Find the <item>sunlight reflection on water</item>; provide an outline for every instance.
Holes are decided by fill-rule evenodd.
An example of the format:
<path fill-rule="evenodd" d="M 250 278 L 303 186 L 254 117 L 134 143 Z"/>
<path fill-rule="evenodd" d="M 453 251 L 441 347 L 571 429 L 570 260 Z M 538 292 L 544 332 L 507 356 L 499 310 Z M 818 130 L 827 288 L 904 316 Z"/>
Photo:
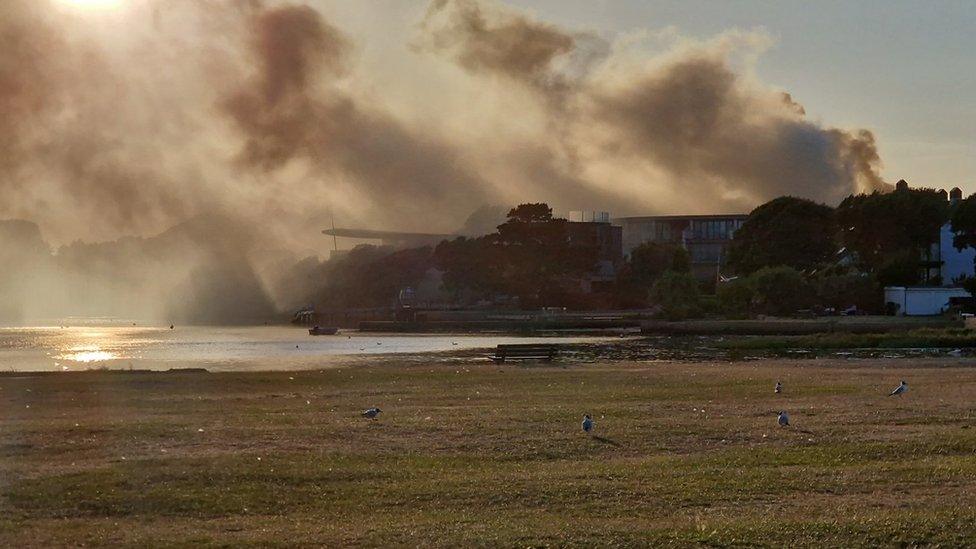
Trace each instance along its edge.
<path fill-rule="evenodd" d="M 335 336 L 310 336 L 305 328 L 282 326 L 244 327 L 156 327 L 142 325 L 20 327 L 0 327 L 0 371 L 68 371 L 92 369 L 139 369 L 204 368 L 214 371 L 309 369 L 350 361 L 374 363 L 390 360 L 394 354 L 397 361 L 426 360 L 451 360 L 455 353 L 492 348 L 499 343 L 534 342 L 567 343 L 583 341 L 591 338 L 566 337 L 544 338 L 495 335 L 419 335 L 373 334 L 345 331 Z M 445 351 L 453 354 L 432 356 L 427 353 Z"/>
<path fill-rule="evenodd" d="M 101 362 L 125 358 L 115 353 L 99 350 L 87 350 L 78 352 L 70 353 L 59 355 L 56 358 L 63 360 L 85 363 Z"/>

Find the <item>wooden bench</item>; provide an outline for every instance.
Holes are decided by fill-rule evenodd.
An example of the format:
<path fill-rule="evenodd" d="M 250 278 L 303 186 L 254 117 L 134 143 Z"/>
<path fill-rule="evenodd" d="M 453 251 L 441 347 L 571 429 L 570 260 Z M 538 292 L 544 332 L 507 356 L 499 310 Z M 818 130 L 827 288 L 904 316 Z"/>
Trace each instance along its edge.
<path fill-rule="evenodd" d="M 557 346 L 549 344 L 501 344 L 497 346 L 495 353 L 491 358 L 496 362 L 504 363 L 507 360 L 543 360 L 550 361 L 554 359 L 558 353 Z"/>

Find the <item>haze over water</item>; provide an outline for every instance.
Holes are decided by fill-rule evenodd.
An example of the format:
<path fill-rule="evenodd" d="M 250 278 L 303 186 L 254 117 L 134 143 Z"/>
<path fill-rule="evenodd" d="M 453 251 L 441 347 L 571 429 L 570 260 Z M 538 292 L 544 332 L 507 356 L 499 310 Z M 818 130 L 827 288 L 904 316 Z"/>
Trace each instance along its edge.
<path fill-rule="evenodd" d="M 359 357 L 393 354 L 399 359 L 428 353 L 488 349 L 502 343 L 544 341 L 554 343 L 578 342 L 596 339 L 572 337 L 529 338 L 510 336 L 432 335 L 387 335 L 350 332 L 332 336 L 309 336 L 305 328 L 280 326 L 240 327 L 153 327 L 102 325 L 0 328 L 0 371 L 79 371 L 97 369 L 124 369 L 167 370 L 173 368 L 204 368 L 214 371 L 273 370 L 313 369 L 355 360 Z"/>

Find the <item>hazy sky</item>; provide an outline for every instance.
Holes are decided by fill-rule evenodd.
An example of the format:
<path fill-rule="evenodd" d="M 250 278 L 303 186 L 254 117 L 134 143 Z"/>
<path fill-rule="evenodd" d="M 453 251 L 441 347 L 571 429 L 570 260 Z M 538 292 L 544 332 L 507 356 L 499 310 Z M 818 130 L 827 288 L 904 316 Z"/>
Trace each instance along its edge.
<path fill-rule="evenodd" d="M 976 191 L 976 71 L 976 3 L 941 1 L 817 1 L 585 0 L 513 0 L 506 3 L 534 12 L 539 18 L 569 28 L 592 30 L 602 34 L 637 33 L 673 27 L 677 33 L 705 39 L 733 28 L 765 31 L 774 42 L 759 59 L 756 70 L 763 82 L 790 92 L 804 107 L 811 118 L 833 126 L 874 130 L 884 166 L 882 173 L 890 182 L 903 178 L 915 185 L 962 188 L 968 194 Z M 383 0 L 366 3 L 331 2 L 330 9 L 371 37 L 365 48 L 371 56 L 383 57 L 400 47 L 410 31 L 410 22 L 422 16 L 426 1 Z"/>
<path fill-rule="evenodd" d="M 743 213 L 772 198 L 792 194 L 835 205 L 852 193 L 888 190 L 901 177 L 916 185 L 976 191 L 972 134 L 976 8 L 963 3 L 554 0 L 0 0 L 0 222 L 0 235 L 53 269 L 46 279 L 29 261 L 5 260 L 35 271 L 6 291 L 33 309 L 180 319 L 178 305 L 207 303 L 201 310 L 234 311 L 184 296 L 217 291 L 217 303 L 243 302 L 218 290 L 275 285 L 273 273 L 329 248 L 320 230 L 337 219 L 339 226 L 441 232 L 457 231 L 475 211 L 485 233 L 499 220 L 489 214 L 526 202 L 548 202 L 559 215 L 577 209 L 609 211 L 616 215 Z M 79 308 L 78 293 L 94 308 Z"/>
<path fill-rule="evenodd" d="M 318 245 L 318 228 L 338 217 L 342 224 L 440 232 L 456 230 L 479 207 L 546 201 L 562 214 L 573 209 L 607 210 L 619 215 L 744 212 L 778 195 L 798 195 L 834 205 L 851 193 L 883 190 L 902 177 L 917 186 L 975 189 L 972 126 L 976 71 L 968 54 L 975 49 L 973 8 L 961 3 L 696 1 L 568 0 L 0 0 L 0 195 L 0 217 L 35 221 L 52 243 L 156 234 L 193 216 L 216 213 L 241 217 L 284 240 L 310 235 L 295 247 Z"/>

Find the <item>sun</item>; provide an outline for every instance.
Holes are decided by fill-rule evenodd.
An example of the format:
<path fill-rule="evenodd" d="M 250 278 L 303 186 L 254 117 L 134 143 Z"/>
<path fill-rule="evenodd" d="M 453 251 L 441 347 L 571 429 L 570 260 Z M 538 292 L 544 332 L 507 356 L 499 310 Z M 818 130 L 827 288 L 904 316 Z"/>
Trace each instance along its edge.
<path fill-rule="evenodd" d="M 59 0 L 64 4 L 73 7 L 85 9 L 110 9 L 119 7 L 123 4 L 124 0 Z"/>

